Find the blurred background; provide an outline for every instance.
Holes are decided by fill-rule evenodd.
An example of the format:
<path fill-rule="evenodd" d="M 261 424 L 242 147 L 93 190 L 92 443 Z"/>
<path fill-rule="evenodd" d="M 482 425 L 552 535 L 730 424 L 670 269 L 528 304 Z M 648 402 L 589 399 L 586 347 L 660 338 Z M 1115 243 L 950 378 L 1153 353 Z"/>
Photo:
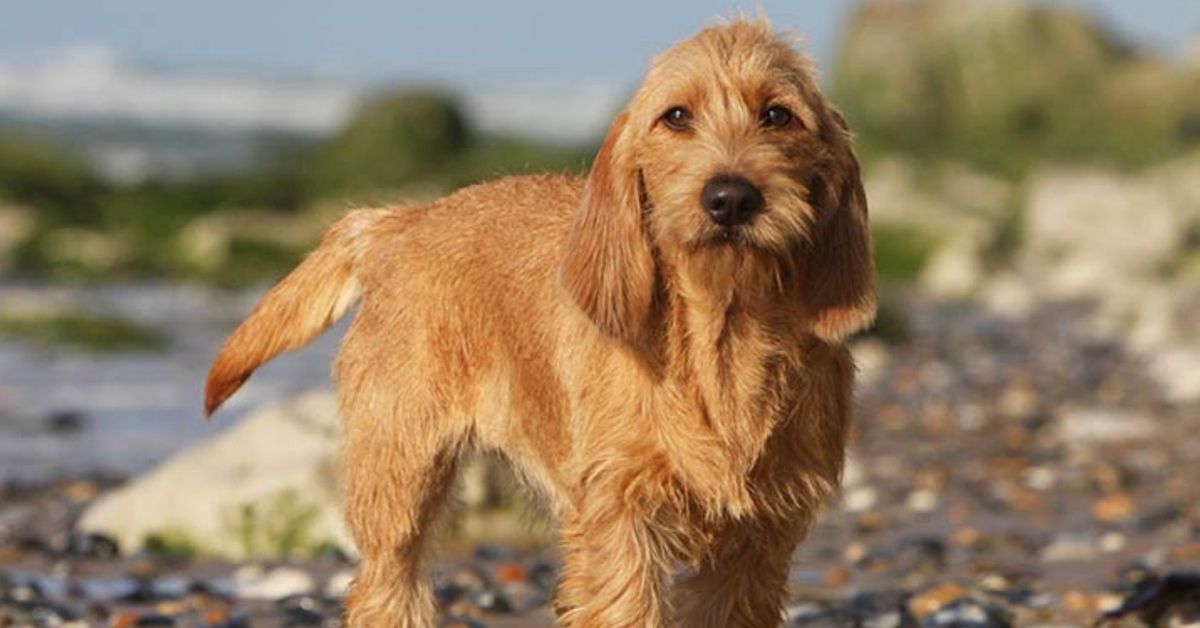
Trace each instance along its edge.
<path fill-rule="evenodd" d="M 96 4 L 47 0 L 10 7 L 0 26 L 0 625 L 65 621 L 266 625 L 334 622 L 354 552 L 337 515 L 336 432 L 328 376 L 341 328 L 264 369 L 210 425 L 200 420 L 201 380 L 220 343 L 268 286 L 293 266 L 331 220 L 352 207 L 434 198 L 461 186 L 507 174 L 546 171 L 585 172 L 605 130 L 652 56 L 716 18 L 762 7 L 776 27 L 798 34 L 821 69 L 823 87 L 857 130 L 885 299 L 878 324 L 852 344 L 861 370 L 855 431 L 845 489 L 796 558 L 793 625 L 1086 625 L 1108 614 L 1113 625 L 1193 625 L 1200 620 L 1200 59 L 1200 3 L 1166 0 L 736 2 L 483 3 L 273 2 L 115 0 Z M 446 558 L 437 563 L 440 603 L 461 625 L 544 625 L 554 560 L 545 526 L 494 461 L 468 465 L 459 513 L 445 523 Z"/>

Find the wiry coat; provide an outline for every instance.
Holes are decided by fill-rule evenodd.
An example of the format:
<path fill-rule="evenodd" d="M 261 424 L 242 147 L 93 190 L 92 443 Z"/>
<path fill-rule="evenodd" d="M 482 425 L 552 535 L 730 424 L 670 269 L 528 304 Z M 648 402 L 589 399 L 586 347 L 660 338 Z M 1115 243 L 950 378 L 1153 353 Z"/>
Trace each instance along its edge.
<path fill-rule="evenodd" d="M 354 212 L 332 227 L 317 250 L 271 292 L 224 346 L 208 379 L 207 410 L 212 413 L 261 363 L 316 336 L 361 296 L 361 305 L 337 359 L 336 376 L 347 437 L 344 464 L 347 518 L 363 557 L 347 606 L 350 625 L 431 626 L 436 611 L 419 563 L 432 519 L 448 495 L 459 457 L 469 446 L 500 453 L 541 494 L 560 522 L 564 568 L 556 603 L 564 626 L 769 626 L 780 622 L 790 555 L 840 476 L 853 386 L 853 366 L 841 340 L 871 322 L 875 306 L 866 205 L 849 134 L 841 117 L 820 95 L 807 62 L 763 22 L 738 21 L 706 30 L 657 59 L 627 109 L 617 117 L 587 181 L 565 176 L 514 177 L 464 189 L 430 205 Z M 743 228 L 720 230 L 705 217 L 698 200 L 706 180 L 733 173 L 761 189 L 765 210 Z M 769 105 L 785 106 L 795 117 L 787 127 L 765 128 L 760 113 Z M 692 111 L 688 129 L 665 128 L 662 113 L 675 105 Z"/>

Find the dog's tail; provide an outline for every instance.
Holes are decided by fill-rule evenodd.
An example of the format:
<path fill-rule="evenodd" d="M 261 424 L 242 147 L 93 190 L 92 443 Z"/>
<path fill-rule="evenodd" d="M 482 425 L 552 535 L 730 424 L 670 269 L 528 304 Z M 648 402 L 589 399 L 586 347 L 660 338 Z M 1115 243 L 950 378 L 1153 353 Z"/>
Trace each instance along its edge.
<path fill-rule="evenodd" d="M 329 228 L 316 249 L 308 255 L 298 267 L 267 293 L 249 316 L 224 343 L 208 374 L 205 395 L 205 417 L 210 417 L 222 403 L 235 393 L 257 368 L 281 353 L 304 346 L 338 320 L 360 297 L 360 288 L 356 273 L 361 252 L 366 246 L 371 226 L 386 214 L 388 210 L 361 210 L 352 212 Z"/>

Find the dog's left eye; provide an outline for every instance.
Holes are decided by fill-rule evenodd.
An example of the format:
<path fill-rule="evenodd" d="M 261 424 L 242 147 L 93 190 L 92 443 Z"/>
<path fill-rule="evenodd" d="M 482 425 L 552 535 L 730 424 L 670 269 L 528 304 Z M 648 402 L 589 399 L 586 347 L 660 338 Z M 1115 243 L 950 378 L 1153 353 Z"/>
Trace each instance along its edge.
<path fill-rule="evenodd" d="M 663 114 L 661 118 L 668 128 L 675 131 L 685 131 L 690 127 L 692 119 L 692 114 L 688 109 L 678 106 L 670 108 Z"/>
<path fill-rule="evenodd" d="M 793 113 L 785 107 L 777 105 L 766 108 L 761 117 L 761 123 L 764 127 L 773 128 L 781 128 L 790 124 L 794 118 Z"/>

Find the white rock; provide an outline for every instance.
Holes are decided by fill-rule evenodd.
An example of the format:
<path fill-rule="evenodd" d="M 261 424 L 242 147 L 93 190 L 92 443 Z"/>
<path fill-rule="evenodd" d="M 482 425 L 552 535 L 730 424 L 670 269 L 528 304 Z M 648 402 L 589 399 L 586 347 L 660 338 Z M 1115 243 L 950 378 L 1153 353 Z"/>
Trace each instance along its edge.
<path fill-rule="evenodd" d="M 1164 390 L 1169 400 L 1178 403 L 1188 403 L 1200 401 L 1200 345 L 1163 348 L 1147 358 L 1150 360 L 1150 374 Z"/>
<path fill-rule="evenodd" d="M 1053 541 L 1041 551 L 1041 560 L 1048 563 L 1059 562 L 1085 562 L 1094 560 L 1097 555 L 1096 539 L 1089 535 L 1064 533 L 1056 536 Z"/>
<path fill-rule="evenodd" d="M 334 543 L 349 553 L 355 551 L 343 523 L 335 474 L 340 446 L 340 425 L 332 392 L 309 392 L 288 404 L 264 408 L 207 441 L 187 449 L 119 489 L 100 498 L 87 509 L 79 523 L 80 530 L 104 532 L 115 537 L 125 549 L 139 550 L 149 535 L 159 534 L 196 544 L 202 552 L 233 558 L 278 554 L 288 550 L 303 552 L 321 543 Z"/>
<path fill-rule="evenodd" d="M 985 307 L 991 312 L 1001 317 L 1012 320 L 1025 320 L 1031 315 L 1037 306 L 1038 298 L 1031 281 L 1013 272 L 1002 272 L 989 280 L 981 290 L 980 297 Z"/>
<path fill-rule="evenodd" d="M 345 597 L 348 593 L 354 578 L 354 572 L 349 570 L 344 570 L 335 573 L 328 579 L 324 588 L 324 593 L 327 597 L 340 599 Z"/>
<path fill-rule="evenodd" d="M 279 567 L 263 574 L 261 568 L 240 568 L 234 575 L 234 590 L 237 597 L 244 599 L 255 599 L 276 600 L 295 595 L 308 594 L 314 590 L 314 583 L 312 577 L 302 570 L 290 567 Z"/>
<path fill-rule="evenodd" d="M 906 507 L 910 510 L 917 513 L 929 513 L 936 509 L 939 501 L 939 495 L 933 491 L 926 489 L 913 490 L 907 497 L 906 502 Z"/>
<path fill-rule="evenodd" d="M 858 513 L 866 511 L 872 508 L 876 504 L 878 497 L 878 493 L 873 487 L 867 486 L 861 486 L 845 492 L 843 499 L 843 506 L 846 511 L 850 513 Z"/>
<path fill-rule="evenodd" d="M 857 370 L 856 387 L 860 390 L 874 384 L 883 373 L 891 358 L 891 351 L 885 343 L 877 338 L 866 337 L 854 341 L 850 348 L 853 359 Z"/>
<path fill-rule="evenodd" d="M 853 452 L 848 452 L 845 460 L 842 477 L 842 485 L 844 489 L 847 489 L 858 486 L 865 482 L 867 478 L 865 469 L 863 467 L 858 455 Z"/>
<path fill-rule="evenodd" d="M 1036 175 L 1031 182 L 1025 210 L 1025 254 L 1043 273 L 1046 284 L 1057 296 L 1070 297 L 1094 296 L 1122 289 L 1126 277 L 1153 276 L 1165 264 L 1179 255 L 1186 241 L 1187 215 L 1172 195 L 1151 181 L 1103 171 L 1058 171 Z"/>
<path fill-rule="evenodd" d="M 36 224 L 35 213 L 30 209 L 12 206 L 0 206 L 0 270 L 4 270 L 7 266 L 11 255 L 14 249 L 31 235 Z"/>
<path fill-rule="evenodd" d="M 986 270 L 983 258 L 985 244 L 970 238 L 957 238 L 937 249 L 921 271 L 919 282 L 922 288 L 932 296 L 945 299 L 964 299 L 973 295 L 986 280 Z"/>
<path fill-rule="evenodd" d="M 1118 532 L 1110 532 L 1103 535 L 1100 540 L 1100 549 L 1106 553 L 1114 553 L 1123 550 L 1127 543 L 1125 536 Z"/>
<path fill-rule="evenodd" d="M 1156 436 L 1160 431 L 1160 425 L 1148 416 L 1118 409 L 1097 407 L 1095 408 L 1074 408 L 1065 410 L 1059 417 L 1059 436 L 1069 444 L 1099 444 L 1113 442 L 1136 440 L 1144 440 Z"/>

